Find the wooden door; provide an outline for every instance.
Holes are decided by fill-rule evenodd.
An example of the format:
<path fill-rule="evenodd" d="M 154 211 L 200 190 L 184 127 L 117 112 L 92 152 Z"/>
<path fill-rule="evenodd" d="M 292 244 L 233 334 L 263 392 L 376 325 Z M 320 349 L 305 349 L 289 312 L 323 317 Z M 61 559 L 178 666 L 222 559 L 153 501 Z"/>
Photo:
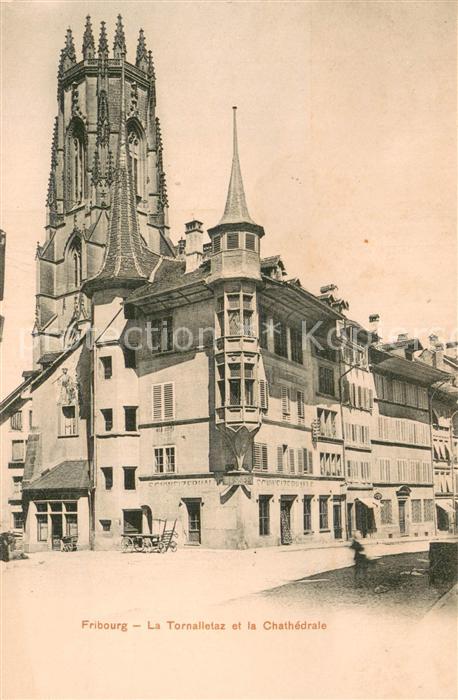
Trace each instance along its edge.
<path fill-rule="evenodd" d="M 188 539 L 190 543 L 201 544 L 201 506 L 200 502 L 189 502 L 186 504 L 188 512 Z"/>
<path fill-rule="evenodd" d="M 406 532 L 406 501 L 402 500 L 404 501 L 399 501 L 399 520 L 400 534 L 405 536 Z"/>

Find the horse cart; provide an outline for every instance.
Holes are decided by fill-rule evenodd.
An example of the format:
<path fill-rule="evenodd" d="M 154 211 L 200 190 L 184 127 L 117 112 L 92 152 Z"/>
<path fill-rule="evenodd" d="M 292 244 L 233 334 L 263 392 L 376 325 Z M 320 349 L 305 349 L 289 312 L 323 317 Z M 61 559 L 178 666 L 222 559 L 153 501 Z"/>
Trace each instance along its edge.
<path fill-rule="evenodd" d="M 123 552 L 134 552 L 165 553 L 169 550 L 173 552 L 177 551 L 177 544 L 176 539 L 178 535 L 176 528 L 176 520 L 170 523 L 166 520 L 162 521 L 156 521 L 159 525 L 159 531 L 148 533 L 123 533 L 121 545 Z"/>

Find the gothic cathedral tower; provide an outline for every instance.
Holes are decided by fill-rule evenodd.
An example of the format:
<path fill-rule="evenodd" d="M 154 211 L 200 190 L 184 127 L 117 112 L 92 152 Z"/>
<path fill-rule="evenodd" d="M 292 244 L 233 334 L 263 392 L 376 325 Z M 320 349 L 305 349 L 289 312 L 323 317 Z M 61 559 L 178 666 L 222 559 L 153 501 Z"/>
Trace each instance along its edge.
<path fill-rule="evenodd" d="M 96 49 L 90 18 L 87 17 L 82 49 L 82 60 L 77 60 L 71 29 L 67 30 L 65 45 L 61 52 L 58 74 L 57 111 L 53 133 L 47 203 L 46 241 L 37 247 L 37 279 L 36 316 L 34 330 L 34 363 L 44 365 L 65 347 L 76 327 L 90 319 L 89 299 L 82 289 L 84 281 L 96 276 L 104 262 L 109 230 L 110 212 L 114 205 L 114 187 L 121 130 L 125 129 L 126 145 L 126 167 L 132 179 L 134 207 L 138 224 L 140 245 L 150 254 L 175 256 L 168 232 L 167 197 L 160 126 L 156 113 L 155 74 L 151 51 L 147 51 L 143 29 L 139 35 L 135 63 L 125 62 L 126 48 L 122 19 L 119 15 L 115 32 L 113 51 L 110 57 L 105 25 L 102 21 L 98 45 Z"/>

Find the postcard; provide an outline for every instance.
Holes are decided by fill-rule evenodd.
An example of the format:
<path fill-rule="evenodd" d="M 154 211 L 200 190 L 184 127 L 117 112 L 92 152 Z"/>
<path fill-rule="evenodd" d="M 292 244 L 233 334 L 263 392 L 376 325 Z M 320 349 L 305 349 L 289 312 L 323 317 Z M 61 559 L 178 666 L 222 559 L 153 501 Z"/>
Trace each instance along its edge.
<path fill-rule="evenodd" d="M 1 461 L 2 698 L 6 700 L 65 700 L 455 698 L 457 693 L 458 447 L 458 375 L 456 206 L 457 4 L 449 1 L 160 2 L 75 1 L 1 3 L 2 67 L 0 287 L 1 295 Z"/>

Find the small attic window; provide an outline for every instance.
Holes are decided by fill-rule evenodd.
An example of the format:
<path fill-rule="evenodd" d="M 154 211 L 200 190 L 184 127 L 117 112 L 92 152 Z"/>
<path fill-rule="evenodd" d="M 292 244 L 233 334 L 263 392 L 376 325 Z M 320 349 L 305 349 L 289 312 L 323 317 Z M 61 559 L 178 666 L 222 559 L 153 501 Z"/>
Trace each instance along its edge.
<path fill-rule="evenodd" d="M 228 233 L 227 236 L 227 248 L 228 250 L 235 249 L 239 248 L 239 234 L 237 233 Z"/>
<path fill-rule="evenodd" d="M 250 234 L 248 232 L 245 236 L 245 248 L 248 250 L 255 251 L 256 249 L 256 239 L 254 234 Z"/>

